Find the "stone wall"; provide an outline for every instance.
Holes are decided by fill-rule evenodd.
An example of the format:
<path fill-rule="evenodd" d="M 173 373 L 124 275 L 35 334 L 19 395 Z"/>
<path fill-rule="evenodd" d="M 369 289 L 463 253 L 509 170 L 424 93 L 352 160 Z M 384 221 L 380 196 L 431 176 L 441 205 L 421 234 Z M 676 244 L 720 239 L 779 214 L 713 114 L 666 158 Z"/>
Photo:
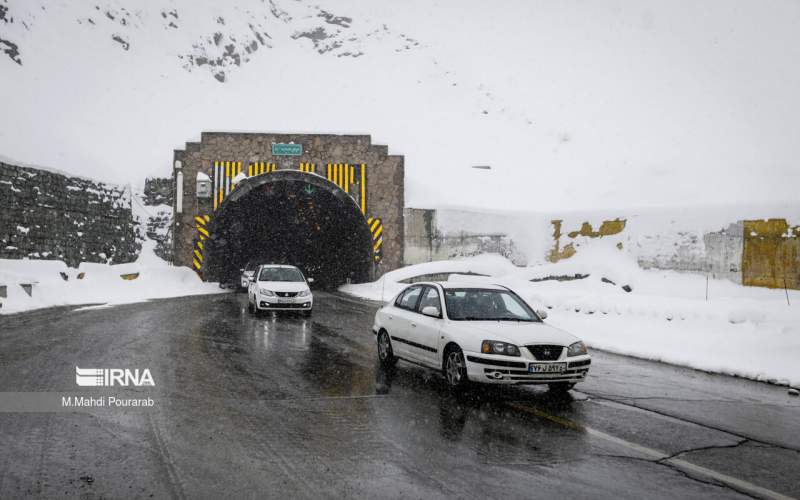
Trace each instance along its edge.
<path fill-rule="evenodd" d="M 173 202 L 172 182 L 172 178 L 145 178 L 144 197 L 144 201 L 145 205 L 152 206 L 167 205 L 171 206 Z"/>
<path fill-rule="evenodd" d="M 373 145 L 369 135 L 286 134 L 252 133 L 202 132 L 200 142 L 186 143 L 185 148 L 174 152 L 174 161 L 179 162 L 183 180 L 182 214 L 175 213 L 173 232 L 173 262 L 177 265 L 192 266 L 195 241 L 197 237 L 194 217 L 200 215 L 213 215 L 213 207 L 210 199 L 198 199 L 196 195 L 196 179 L 199 172 L 211 176 L 213 161 L 232 161 L 241 162 L 245 171 L 250 162 L 275 162 L 278 170 L 289 169 L 298 170 L 300 163 L 315 163 L 318 173 L 324 176 L 324 170 L 329 163 L 365 164 L 367 175 L 366 217 L 381 218 L 383 225 L 383 257 L 374 270 L 376 275 L 401 267 L 403 258 L 404 227 L 403 222 L 404 190 L 404 160 L 402 156 L 389 155 L 387 146 Z M 272 156 L 272 145 L 276 143 L 284 144 L 291 143 L 303 145 L 303 154 L 299 156 Z M 175 182 L 178 169 L 174 169 L 172 193 L 178 191 Z M 173 200 L 173 208 L 177 207 L 177 200 Z"/>
<path fill-rule="evenodd" d="M 23 258 L 61 260 L 74 268 L 81 262 L 122 263 L 134 261 L 141 247 L 137 237 L 131 207 L 130 191 L 120 187 L 43 170 L 9 164 L 0 162 L 0 258 L 17 259 Z"/>
<path fill-rule="evenodd" d="M 145 232 L 148 238 L 156 242 L 154 251 L 157 256 L 168 261 L 172 261 L 172 228 L 173 182 L 171 178 L 146 178 L 142 197 L 147 213 L 145 225 Z"/>

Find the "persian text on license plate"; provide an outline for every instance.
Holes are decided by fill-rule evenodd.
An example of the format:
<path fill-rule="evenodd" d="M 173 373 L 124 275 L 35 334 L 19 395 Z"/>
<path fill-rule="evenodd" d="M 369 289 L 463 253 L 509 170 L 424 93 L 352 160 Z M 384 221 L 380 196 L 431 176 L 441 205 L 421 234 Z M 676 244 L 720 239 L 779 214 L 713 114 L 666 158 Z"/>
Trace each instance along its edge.
<path fill-rule="evenodd" d="M 566 367 L 566 363 L 529 363 L 529 373 L 560 373 L 564 372 Z"/>

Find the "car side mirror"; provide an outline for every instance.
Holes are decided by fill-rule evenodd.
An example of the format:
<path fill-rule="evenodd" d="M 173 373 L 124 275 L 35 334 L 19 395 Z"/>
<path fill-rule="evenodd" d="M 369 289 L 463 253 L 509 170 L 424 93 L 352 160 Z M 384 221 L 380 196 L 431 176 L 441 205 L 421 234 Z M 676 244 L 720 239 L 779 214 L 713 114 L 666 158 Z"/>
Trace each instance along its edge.
<path fill-rule="evenodd" d="M 256 280 L 255 276 L 252 276 L 248 278 L 249 282 L 251 282 L 251 283 L 256 281 Z"/>
<path fill-rule="evenodd" d="M 421 311 L 422 314 L 427 316 L 436 317 L 436 318 L 440 317 L 440 313 L 439 308 L 438 308 L 434 306 L 425 306 Z"/>
<path fill-rule="evenodd" d="M 307 281 L 308 283 L 312 283 L 314 282 L 314 278 L 310 277 L 308 279 L 307 277 Z"/>
<path fill-rule="evenodd" d="M 543 310 L 535 310 L 536 314 L 543 320 L 547 318 L 548 316 L 547 312 Z"/>
<path fill-rule="evenodd" d="M 244 273 L 242 272 L 244 272 L 244 268 L 240 268 L 240 272 Z"/>

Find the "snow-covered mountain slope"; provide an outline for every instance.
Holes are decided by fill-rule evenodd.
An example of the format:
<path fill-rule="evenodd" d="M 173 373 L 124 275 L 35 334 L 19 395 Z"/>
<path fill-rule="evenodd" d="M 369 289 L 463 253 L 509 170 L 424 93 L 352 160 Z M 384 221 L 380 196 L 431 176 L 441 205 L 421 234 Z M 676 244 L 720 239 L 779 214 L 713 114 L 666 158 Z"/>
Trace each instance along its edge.
<path fill-rule="evenodd" d="M 487 1 L 179 0 L 0 0 L 0 155 L 113 182 L 141 184 L 144 177 L 169 173 L 172 150 L 206 130 L 366 133 L 406 157 L 408 206 L 460 205 L 546 211 L 622 207 L 796 200 L 800 122 L 799 3 L 773 3 L 768 9 L 758 2 L 683 4 L 655 1 L 572 2 Z M 469 167 L 489 164 L 492 170 L 476 170 Z"/>

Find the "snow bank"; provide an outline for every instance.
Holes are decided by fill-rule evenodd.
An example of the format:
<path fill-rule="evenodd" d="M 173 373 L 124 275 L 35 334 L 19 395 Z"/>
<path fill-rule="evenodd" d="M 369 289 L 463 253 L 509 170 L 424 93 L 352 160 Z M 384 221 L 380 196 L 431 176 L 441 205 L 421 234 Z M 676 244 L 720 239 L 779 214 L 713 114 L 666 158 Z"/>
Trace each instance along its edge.
<path fill-rule="evenodd" d="M 548 322 L 578 335 L 593 347 L 628 355 L 672 363 L 704 370 L 800 387 L 800 291 L 788 290 L 789 306 L 786 291 L 742 286 L 726 280 L 707 279 L 703 275 L 641 269 L 627 253 L 598 245 L 591 250 L 557 263 L 518 268 L 499 256 L 482 256 L 451 261 L 432 262 L 408 267 L 388 273 L 376 282 L 342 287 L 343 292 L 374 300 L 389 300 L 406 285 L 397 281 L 424 275 L 450 272 L 449 280 L 498 283 L 512 288 L 536 308 L 548 309 Z"/>
<path fill-rule="evenodd" d="M 0 283 L 7 286 L 7 298 L 0 298 L 0 315 L 54 306 L 84 304 L 103 304 L 112 305 L 144 301 L 150 299 L 212 293 L 220 293 L 217 283 L 203 283 L 194 272 L 184 267 L 173 267 L 153 254 L 154 242 L 147 240 L 144 244 L 141 255 L 137 261 L 129 264 L 113 265 L 82 263 L 78 269 L 68 268 L 62 261 L 0 259 Z M 19 284 L 33 284 L 32 296 L 28 296 Z M 122 279 L 122 274 L 134 279 Z"/>

